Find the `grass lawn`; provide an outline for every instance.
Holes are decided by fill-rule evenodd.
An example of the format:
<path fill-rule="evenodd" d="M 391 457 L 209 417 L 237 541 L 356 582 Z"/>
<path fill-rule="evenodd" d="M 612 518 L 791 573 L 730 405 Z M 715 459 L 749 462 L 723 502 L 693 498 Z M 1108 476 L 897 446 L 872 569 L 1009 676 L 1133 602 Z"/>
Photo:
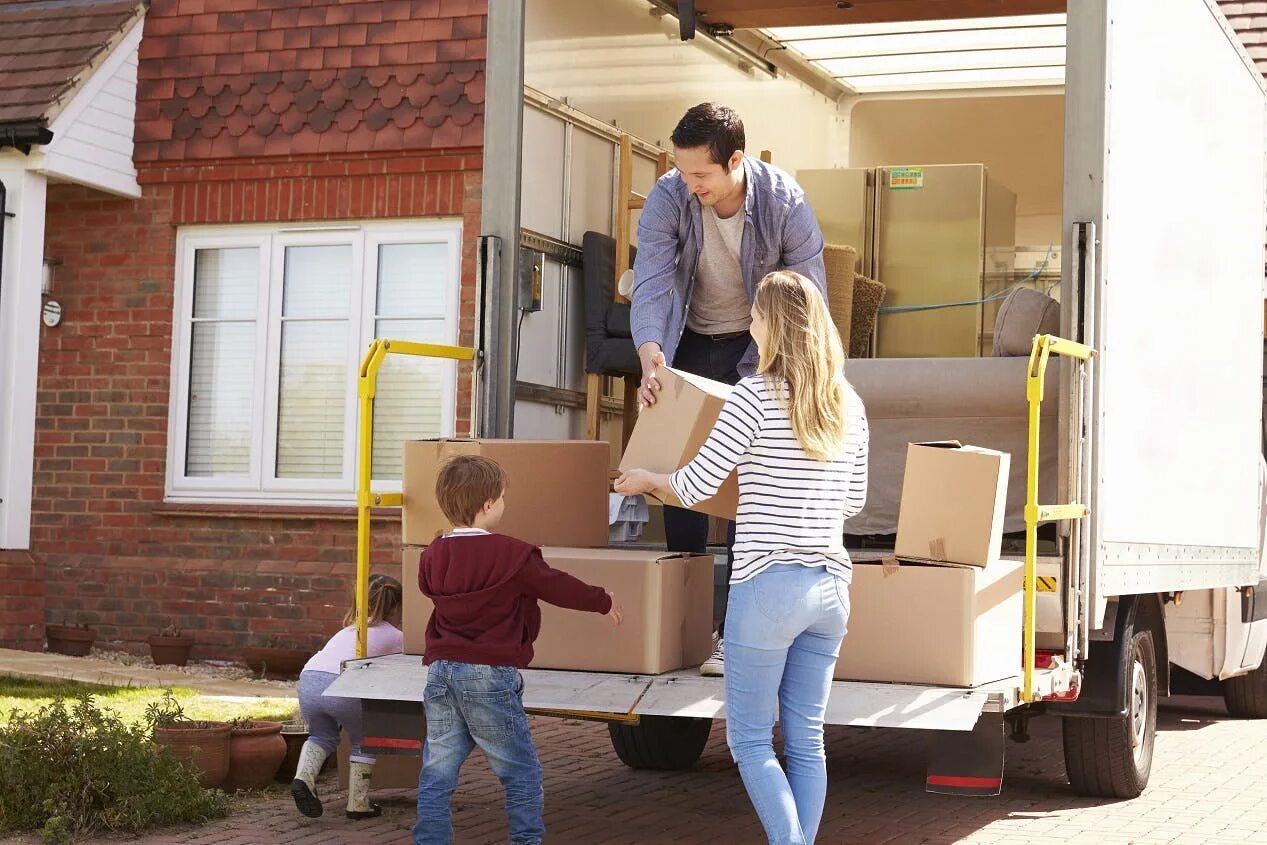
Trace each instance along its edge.
<path fill-rule="evenodd" d="M 73 698 L 87 692 L 99 707 L 112 709 L 127 723 L 142 723 L 147 705 L 163 697 L 164 689 L 111 687 L 67 681 L 40 681 L 0 675 L 0 724 L 7 724 L 13 711 L 32 712 L 60 698 Z M 173 688 L 172 692 L 189 719 L 228 721 L 238 717 L 283 721 L 296 717 L 297 703 L 293 698 L 231 698 L 203 694 L 191 689 Z"/>

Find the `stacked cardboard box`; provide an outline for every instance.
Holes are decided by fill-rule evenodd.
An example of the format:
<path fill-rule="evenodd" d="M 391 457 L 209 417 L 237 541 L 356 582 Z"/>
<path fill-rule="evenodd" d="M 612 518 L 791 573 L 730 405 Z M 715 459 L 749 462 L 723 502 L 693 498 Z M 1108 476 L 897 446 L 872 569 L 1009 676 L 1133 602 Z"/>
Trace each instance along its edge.
<path fill-rule="evenodd" d="M 507 474 L 506 511 L 498 531 L 542 547 L 548 564 L 611 591 L 624 612 L 624 623 L 616 629 L 606 617 L 556 608 L 542 602 L 542 632 L 535 645 L 534 668 L 643 673 L 662 673 L 702 662 L 711 650 L 713 557 L 652 551 L 609 549 L 609 456 L 607 443 L 595 441 L 447 440 L 407 442 L 404 465 L 402 582 L 405 590 L 403 620 L 406 653 L 422 654 L 432 606 L 417 586 L 421 547 L 452 528 L 440 512 L 433 492 L 439 467 L 458 454 L 482 454 L 498 462 Z"/>
<path fill-rule="evenodd" d="M 497 531 L 533 544 L 578 547 L 604 547 L 608 542 L 609 445 L 601 441 L 484 440 L 437 440 L 407 441 L 404 448 L 402 534 L 403 545 L 424 546 L 452 528 L 440 509 L 434 493 L 438 472 L 449 460 L 460 455 L 481 455 L 497 462 L 508 476 L 505 516 Z"/>
<path fill-rule="evenodd" d="M 536 642 L 532 668 L 647 674 L 658 674 L 701 663 L 711 652 L 713 568 L 712 556 L 635 550 L 562 548 L 544 547 L 541 552 L 549 565 L 611 592 L 623 609 L 624 621 L 618 629 L 605 616 L 568 610 L 541 602 L 541 633 Z M 434 605 L 417 589 L 420 549 L 406 549 L 401 565 L 405 586 L 405 653 L 422 654 L 425 642 L 425 628 Z"/>
<path fill-rule="evenodd" d="M 1009 454 L 952 443 L 911 444 L 904 478 L 894 558 L 881 562 L 855 562 L 849 628 L 834 675 L 840 679 L 972 687 L 1010 677 L 1019 670 L 1022 615 L 1022 565 L 999 559 L 1009 463 Z"/>

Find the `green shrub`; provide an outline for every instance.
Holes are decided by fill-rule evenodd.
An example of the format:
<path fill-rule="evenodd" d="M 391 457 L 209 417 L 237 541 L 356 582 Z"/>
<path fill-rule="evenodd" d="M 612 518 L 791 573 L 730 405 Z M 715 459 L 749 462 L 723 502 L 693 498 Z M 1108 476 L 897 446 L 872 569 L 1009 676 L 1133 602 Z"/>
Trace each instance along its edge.
<path fill-rule="evenodd" d="M 228 815 L 228 798 L 221 792 L 201 789 L 196 771 L 176 761 L 168 751 L 153 745 L 150 725 L 127 725 L 112 711 L 99 709 L 86 694 L 69 704 L 61 698 L 31 714 L 13 713 L 8 724 L 0 728 L 0 833 L 39 829 L 48 842 L 68 842 L 73 836 L 97 832 L 138 832 L 151 827 L 177 823 L 196 823 Z"/>

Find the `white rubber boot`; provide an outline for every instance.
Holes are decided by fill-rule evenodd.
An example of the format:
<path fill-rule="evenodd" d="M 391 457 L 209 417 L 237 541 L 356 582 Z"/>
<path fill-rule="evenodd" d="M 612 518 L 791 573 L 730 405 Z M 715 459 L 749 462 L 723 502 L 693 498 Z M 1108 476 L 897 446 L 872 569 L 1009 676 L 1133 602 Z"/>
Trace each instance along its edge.
<path fill-rule="evenodd" d="M 302 815 L 309 817 L 320 817 L 323 812 L 323 806 L 316 794 L 315 782 L 329 753 L 310 739 L 302 747 L 295 777 L 291 784 L 291 793 L 297 808 Z"/>
<path fill-rule="evenodd" d="M 357 762 L 350 762 L 349 771 L 349 779 L 346 815 L 349 819 L 360 819 L 379 817 L 382 811 L 380 806 L 369 801 L 369 791 L 373 768 L 373 763 Z"/>

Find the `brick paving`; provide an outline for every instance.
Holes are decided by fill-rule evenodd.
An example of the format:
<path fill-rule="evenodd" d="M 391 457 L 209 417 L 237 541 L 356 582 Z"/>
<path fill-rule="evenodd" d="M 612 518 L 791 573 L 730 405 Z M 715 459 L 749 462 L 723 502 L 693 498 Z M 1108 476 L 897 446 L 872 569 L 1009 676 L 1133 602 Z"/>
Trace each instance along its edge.
<path fill-rule="evenodd" d="M 1064 778 L 1058 720 L 1040 718 L 1031 723 L 1033 738 L 1028 744 L 1009 743 L 1004 793 L 1000 798 L 969 799 L 934 796 L 923 793 L 925 735 L 913 732 L 831 728 L 828 733 L 829 797 L 818 842 L 911 845 L 1024 845 L 1041 842 L 1093 843 L 1097 845 L 1267 845 L 1267 723 L 1230 719 L 1216 698 L 1171 699 L 1162 712 L 1150 790 L 1134 801 L 1085 800 L 1072 795 Z M 546 775 L 548 843 L 728 845 L 765 842 L 726 749 L 720 722 L 716 726 L 705 753 L 696 768 L 679 774 L 628 770 L 614 756 L 602 724 L 534 718 L 533 727 Z M 285 793 L 239 800 L 231 819 L 198 828 L 163 831 L 130 841 L 138 845 L 358 845 L 406 845 L 413 816 L 413 793 L 404 790 L 378 792 L 375 797 L 386 809 L 382 819 L 351 824 L 342 816 L 342 797 L 329 774 L 323 782 L 328 815 L 317 821 L 298 817 Z M 507 841 L 499 786 L 482 759 L 475 755 L 467 765 L 454 807 L 456 843 L 474 845 Z M 14 842 L 35 845 L 29 837 Z"/>

